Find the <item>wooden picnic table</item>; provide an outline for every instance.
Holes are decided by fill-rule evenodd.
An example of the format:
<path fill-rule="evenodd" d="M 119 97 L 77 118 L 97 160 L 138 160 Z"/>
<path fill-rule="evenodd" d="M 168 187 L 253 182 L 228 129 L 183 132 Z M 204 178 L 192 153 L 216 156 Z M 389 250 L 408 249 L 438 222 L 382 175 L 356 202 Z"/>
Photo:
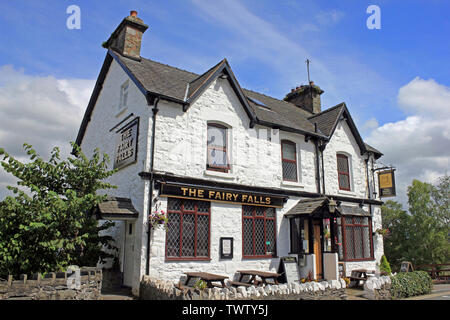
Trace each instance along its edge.
<path fill-rule="evenodd" d="M 351 281 L 350 286 L 355 285 L 353 284 L 359 285 L 360 281 L 366 282 L 365 281 L 367 280 L 368 276 L 368 274 L 375 274 L 375 271 L 364 269 L 354 269 L 356 270 L 352 270 L 350 277 L 349 277 Z"/>
<path fill-rule="evenodd" d="M 250 285 L 257 285 L 258 283 L 255 276 L 259 276 L 262 280 L 263 285 L 264 284 L 268 284 L 267 280 L 272 279 L 274 284 L 278 284 L 278 280 L 277 279 L 280 275 L 281 274 L 270 272 L 261 271 L 255 270 L 237 270 L 240 274 L 239 282 L 232 282 L 232 284 L 237 285 L 241 284 L 249 286 Z M 244 276 L 250 276 L 249 280 L 246 282 L 242 281 Z"/>
<path fill-rule="evenodd" d="M 192 278 L 199 278 L 207 283 L 207 288 L 211 288 L 219 286 L 212 283 L 213 282 L 219 282 L 221 283 L 221 287 L 225 287 L 225 285 L 224 280 L 228 278 L 227 276 L 223 276 L 204 272 L 186 272 L 183 274 L 187 274 L 187 278 L 185 284 L 187 286 L 189 282 Z"/>

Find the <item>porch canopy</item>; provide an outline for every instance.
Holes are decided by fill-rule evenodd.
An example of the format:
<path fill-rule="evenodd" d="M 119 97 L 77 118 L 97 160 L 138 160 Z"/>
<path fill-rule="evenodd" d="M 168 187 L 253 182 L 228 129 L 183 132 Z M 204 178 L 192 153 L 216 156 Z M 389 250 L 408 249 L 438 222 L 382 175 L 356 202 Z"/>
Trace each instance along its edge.
<path fill-rule="evenodd" d="M 137 210 L 133 206 L 131 199 L 127 198 L 116 197 L 108 196 L 106 200 L 98 205 L 96 214 L 99 219 L 110 220 L 132 220 L 137 218 L 139 214 Z"/>
<path fill-rule="evenodd" d="M 340 205 L 340 202 L 335 202 L 332 198 L 324 197 L 315 198 L 299 200 L 297 204 L 286 213 L 283 215 L 288 218 L 293 218 L 301 216 L 306 216 L 316 218 L 324 218 L 337 217 L 349 215 L 354 216 L 366 216 L 370 217 L 370 213 L 366 211 L 359 206 Z"/>
<path fill-rule="evenodd" d="M 333 217 L 340 216 L 340 212 L 337 210 L 336 203 L 332 198 L 331 200 L 327 197 L 319 197 L 321 198 L 316 198 L 299 200 L 297 204 L 286 213 L 283 215 L 288 218 L 293 218 L 301 216 L 307 216 L 317 218 L 328 218 Z"/>

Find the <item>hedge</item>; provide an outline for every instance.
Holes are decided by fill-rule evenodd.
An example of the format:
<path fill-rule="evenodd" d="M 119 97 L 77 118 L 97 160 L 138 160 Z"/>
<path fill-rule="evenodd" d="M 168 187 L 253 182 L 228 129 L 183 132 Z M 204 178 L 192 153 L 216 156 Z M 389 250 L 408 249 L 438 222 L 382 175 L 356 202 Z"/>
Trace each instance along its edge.
<path fill-rule="evenodd" d="M 395 299 L 399 299 L 419 295 L 427 294 L 431 293 L 432 287 L 433 287 L 432 280 L 428 273 L 423 271 L 416 271 L 412 272 L 401 272 L 391 277 L 391 296 Z"/>

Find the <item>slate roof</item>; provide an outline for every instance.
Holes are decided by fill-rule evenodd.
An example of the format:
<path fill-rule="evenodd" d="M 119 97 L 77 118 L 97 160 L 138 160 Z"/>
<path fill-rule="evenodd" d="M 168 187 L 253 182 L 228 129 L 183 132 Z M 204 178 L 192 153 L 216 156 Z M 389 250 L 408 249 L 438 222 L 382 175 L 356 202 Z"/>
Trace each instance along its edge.
<path fill-rule="evenodd" d="M 342 205 L 336 208 L 342 215 L 359 216 L 366 216 L 370 217 L 370 213 L 366 211 L 360 207 L 358 206 L 354 206 Z"/>
<path fill-rule="evenodd" d="M 308 216 L 312 215 L 326 204 L 330 201 L 327 197 L 319 197 L 321 198 L 307 199 L 303 200 L 299 200 L 297 204 L 287 212 L 284 215 L 287 217 L 291 217 L 299 215 L 308 215 Z"/>
<path fill-rule="evenodd" d="M 246 110 L 251 117 L 256 116 L 256 123 L 282 129 L 283 130 L 297 132 L 325 139 L 330 138 L 342 113 L 346 108 L 344 103 L 328 109 L 315 116 L 291 103 L 249 90 L 241 88 L 234 76 L 228 62 L 224 59 L 201 75 L 144 58 L 139 61 L 128 58 L 110 49 L 107 56 L 112 56 L 124 69 L 144 94 L 154 94 L 187 106 L 208 82 L 213 80 L 213 75 L 217 76 L 218 71 L 225 69 L 233 79 L 236 92 L 244 94 L 241 101 L 250 110 Z M 90 118 L 90 113 L 95 104 L 95 98 L 90 102 L 77 138 L 76 144 L 80 145 L 84 134 L 85 127 Z M 382 155 L 378 150 L 364 143 L 357 132 L 356 127 L 352 125 L 352 129 L 356 134 L 362 150 L 374 152 L 378 157 Z M 105 68 L 105 64 L 98 79 L 106 77 L 102 73 Z M 262 102 L 263 105 L 257 104 L 254 100 Z M 315 130 L 314 123 L 317 123 L 317 133 Z M 105 63 L 109 63 L 111 59 L 105 59 Z"/>
<path fill-rule="evenodd" d="M 106 200 L 98 205 L 98 213 L 102 219 L 132 219 L 138 217 L 138 211 L 134 207 L 131 201 L 132 200 L 128 198 L 114 197 L 108 196 Z"/>

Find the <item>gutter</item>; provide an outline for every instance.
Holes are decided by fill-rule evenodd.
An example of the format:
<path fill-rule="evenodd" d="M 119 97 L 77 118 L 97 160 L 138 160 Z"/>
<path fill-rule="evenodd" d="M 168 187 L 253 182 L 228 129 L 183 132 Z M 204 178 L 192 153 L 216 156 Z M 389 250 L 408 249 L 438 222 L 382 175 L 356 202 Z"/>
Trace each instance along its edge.
<path fill-rule="evenodd" d="M 152 133 L 151 151 L 151 155 L 150 172 L 153 173 L 154 163 L 155 143 L 156 123 L 156 116 L 159 110 L 157 106 L 159 101 L 160 101 L 160 97 L 156 97 L 154 101 L 152 112 L 153 112 Z M 150 263 L 150 249 L 151 231 L 150 224 L 148 224 L 147 235 L 147 239 L 146 262 L 146 275 L 149 275 Z M 154 180 L 153 174 L 151 174 L 150 179 L 150 189 L 149 196 L 150 194 L 149 208 L 149 212 L 151 212 L 153 204 L 153 200 Z M 152 98 L 148 94 L 147 99 L 149 105 Z"/>

